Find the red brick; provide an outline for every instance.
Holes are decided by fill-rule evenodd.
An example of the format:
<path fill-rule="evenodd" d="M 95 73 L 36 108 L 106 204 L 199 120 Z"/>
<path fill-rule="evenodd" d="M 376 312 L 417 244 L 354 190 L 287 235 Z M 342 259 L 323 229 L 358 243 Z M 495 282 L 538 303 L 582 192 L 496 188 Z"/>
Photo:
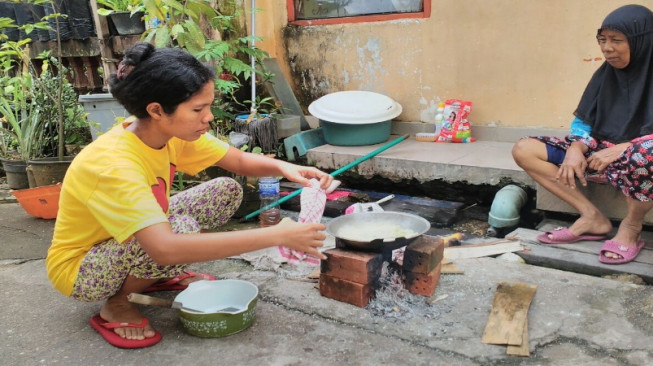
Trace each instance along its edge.
<path fill-rule="evenodd" d="M 351 304 L 360 307 L 365 307 L 374 296 L 374 288 L 369 284 L 362 284 L 338 278 L 323 274 L 320 274 L 319 289 L 321 295 L 335 300 Z"/>
<path fill-rule="evenodd" d="M 405 287 L 410 293 L 423 296 L 429 297 L 433 295 L 440 279 L 441 271 L 441 262 L 428 274 L 424 274 L 412 272 L 404 272 L 405 280 Z"/>
<path fill-rule="evenodd" d="M 425 274 L 429 274 L 443 259 L 444 247 L 444 243 L 442 239 L 438 237 L 431 237 L 423 234 L 412 243 L 406 247 L 403 257 L 403 271 Z"/>
<path fill-rule="evenodd" d="M 362 284 L 372 284 L 377 283 L 381 272 L 383 260 L 382 254 L 339 249 L 330 249 L 323 252 L 328 259 L 321 261 L 321 273 L 334 277 Z"/>

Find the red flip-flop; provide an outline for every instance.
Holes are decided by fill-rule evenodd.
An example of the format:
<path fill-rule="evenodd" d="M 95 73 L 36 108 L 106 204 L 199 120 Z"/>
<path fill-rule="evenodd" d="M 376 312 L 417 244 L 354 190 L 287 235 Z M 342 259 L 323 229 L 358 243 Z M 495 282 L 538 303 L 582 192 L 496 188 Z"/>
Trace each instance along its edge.
<path fill-rule="evenodd" d="M 636 246 L 631 246 L 612 240 L 607 240 L 603 246 L 600 250 L 599 257 L 599 262 L 606 264 L 622 264 L 630 262 L 634 260 L 639 254 L 642 249 L 645 245 L 645 242 L 643 240 L 639 240 Z M 605 252 L 610 252 L 621 255 L 622 258 L 618 259 L 605 256 Z"/>
<path fill-rule="evenodd" d="M 89 322 L 92 327 L 110 344 L 116 347 L 129 349 L 142 348 L 152 346 L 158 343 L 162 338 L 161 334 L 155 330 L 155 336 L 141 340 L 126 339 L 117 334 L 114 330 L 116 328 L 123 328 L 128 327 L 143 328 L 149 324 L 147 318 L 143 318 L 140 324 L 113 322 L 108 322 L 101 318 L 99 314 L 91 318 Z"/>
<path fill-rule="evenodd" d="M 602 240 L 606 239 L 606 235 L 590 234 L 576 235 L 571 232 L 568 228 L 564 227 L 559 227 L 553 230 L 545 232 L 537 236 L 537 240 L 545 244 L 568 244 L 575 243 L 581 241 L 595 241 Z"/>
<path fill-rule="evenodd" d="M 184 270 L 185 273 L 169 280 L 165 282 L 151 285 L 141 292 L 144 293 L 159 291 L 174 291 L 187 289 L 188 285 L 179 284 L 179 282 L 185 279 L 193 277 L 200 276 L 205 280 L 214 280 L 217 278 L 212 275 L 204 273 L 196 273 L 192 271 L 188 270 Z"/>

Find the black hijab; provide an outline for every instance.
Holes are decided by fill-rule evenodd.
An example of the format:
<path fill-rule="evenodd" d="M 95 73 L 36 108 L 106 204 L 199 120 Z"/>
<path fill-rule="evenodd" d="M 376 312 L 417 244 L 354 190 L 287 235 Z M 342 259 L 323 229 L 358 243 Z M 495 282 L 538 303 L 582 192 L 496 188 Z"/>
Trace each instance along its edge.
<path fill-rule="evenodd" d="M 626 5 L 615 10 L 605 18 L 598 33 L 605 29 L 621 32 L 626 35 L 630 49 L 630 63 L 625 69 L 616 69 L 605 61 L 594 74 L 583 93 L 577 109 L 574 114 L 592 127 L 591 135 L 595 138 L 617 143 L 625 142 L 644 135 L 653 134 L 653 12 L 644 6 L 636 5 Z"/>

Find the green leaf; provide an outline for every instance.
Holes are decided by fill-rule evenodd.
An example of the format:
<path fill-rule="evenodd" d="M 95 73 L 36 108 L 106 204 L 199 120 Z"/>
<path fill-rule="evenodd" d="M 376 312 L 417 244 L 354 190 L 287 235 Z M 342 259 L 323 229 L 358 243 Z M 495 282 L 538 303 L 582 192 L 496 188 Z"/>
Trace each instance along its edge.
<path fill-rule="evenodd" d="M 155 38 L 155 46 L 158 48 L 162 48 L 167 47 L 170 43 L 171 45 L 171 40 L 170 35 L 168 31 L 168 28 L 164 27 L 160 27 L 162 28 L 157 28 Z"/>
<path fill-rule="evenodd" d="M 185 32 L 184 27 L 180 24 L 176 24 L 171 28 L 170 33 L 173 37 L 177 37 L 180 34 Z"/>
<path fill-rule="evenodd" d="M 193 39 L 195 44 L 199 49 L 204 48 L 206 38 L 199 27 L 198 24 L 188 19 L 184 24 L 185 28 L 190 34 L 191 39 Z"/>
<path fill-rule="evenodd" d="M 162 10 L 162 8 L 160 5 L 160 0 L 143 0 L 143 3 L 146 9 L 146 11 L 150 16 L 155 17 L 161 20 L 166 19 L 166 17 Z"/>

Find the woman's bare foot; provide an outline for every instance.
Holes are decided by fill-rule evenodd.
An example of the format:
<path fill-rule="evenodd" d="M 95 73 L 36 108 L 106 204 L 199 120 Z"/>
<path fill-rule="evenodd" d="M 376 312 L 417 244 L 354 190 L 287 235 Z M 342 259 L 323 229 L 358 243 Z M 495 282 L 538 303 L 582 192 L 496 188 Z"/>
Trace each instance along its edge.
<path fill-rule="evenodd" d="M 143 316 L 139 310 L 137 305 L 128 302 L 126 296 L 118 294 L 108 299 L 103 306 L 100 312 L 100 317 L 108 322 L 115 322 L 139 324 L 143 321 Z M 142 340 L 146 338 L 154 337 L 156 333 L 152 327 L 148 324 L 143 328 L 132 327 L 116 328 L 114 330 L 117 334 L 123 338 L 133 340 Z"/>
<path fill-rule="evenodd" d="M 569 229 L 573 234 L 578 236 L 586 234 L 605 235 L 611 232 L 612 228 L 612 223 L 602 213 L 598 212 L 596 213 L 583 215 L 574 222 L 569 228 Z"/>
<path fill-rule="evenodd" d="M 610 240 L 629 246 L 637 246 L 643 226 L 641 222 L 639 223 L 633 223 L 626 217 L 621 223 L 618 230 L 617 234 Z M 624 258 L 622 256 L 616 253 L 606 251 L 604 255 L 609 258 L 618 259 Z"/>
<path fill-rule="evenodd" d="M 568 228 L 570 232 L 576 236 L 589 235 L 605 235 L 611 232 L 612 228 L 612 223 L 601 212 L 597 211 L 593 213 L 587 213 L 581 216 Z M 553 234 L 549 234 L 548 237 L 553 240 Z"/>

